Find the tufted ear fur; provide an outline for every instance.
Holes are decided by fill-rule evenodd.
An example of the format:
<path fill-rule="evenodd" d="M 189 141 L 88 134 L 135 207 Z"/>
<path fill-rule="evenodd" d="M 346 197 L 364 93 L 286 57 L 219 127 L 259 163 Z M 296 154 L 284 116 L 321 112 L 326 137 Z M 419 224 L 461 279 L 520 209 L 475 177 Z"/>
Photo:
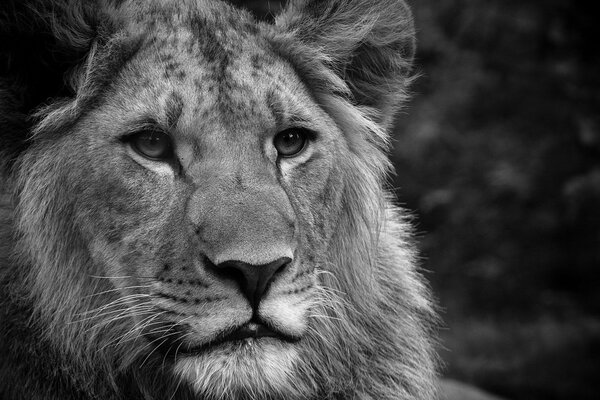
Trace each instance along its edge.
<path fill-rule="evenodd" d="M 42 122 L 56 126 L 59 119 L 76 118 L 89 100 L 116 61 L 123 56 L 122 47 L 123 41 L 115 40 L 116 20 L 109 15 L 110 1 L 96 0 L 83 1 L 71 0 L 5 0 L 0 5 L 0 173 L 7 172 L 32 140 L 33 132 L 39 129 Z M 119 42 L 121 46 L 115 46 L 115 42 Z"/>
<path fill-rule="evenodd" d="M 415 37 L 412 16 L 409 8 L 403 0 L 298 0 L 290 3 L 287 8 L 276 20 L 276 35 L 274 41 L 279 51 L 289 58 L 312 85 L 325 91 L 347 93 L 351 98 L 353 103 L 362 108 L 369 117 L 385 128 L 391 123 L 394 115 L 405 98 L 415 49 Z"/>

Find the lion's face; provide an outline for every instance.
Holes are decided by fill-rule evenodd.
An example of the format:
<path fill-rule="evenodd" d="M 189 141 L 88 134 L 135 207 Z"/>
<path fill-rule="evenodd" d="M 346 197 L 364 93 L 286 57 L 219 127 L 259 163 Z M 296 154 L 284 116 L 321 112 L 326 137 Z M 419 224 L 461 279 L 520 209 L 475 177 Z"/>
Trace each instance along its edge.
<path fill-rule="evenodd" d="M 160 25 L 114 79 L 105 97 L 67 133 L 52 145 L 34 149 L 35 158 L 48 160 L 54 154 L 49 174 L 60 177 L 63 186 L 77 193 L 70 204 L 76 229 L 82 233 L 95 267 L 91 277 L 107 277 L 117 290 L 109 289 L 98 307 L 108 318 L 130 318 L 130 341 L 143 342 L 149 352 L 173 359 L 173 369 L 203 393 L 216 386 L 264 387 L 283 391 L 300 355 L 297 342 L 307 334 L 312 307 L 318 293 L 317 275 L 340 207 L 341 179 L 335 169 L 347 145 L 336 126 L 311 97 L 291 66 L 273 54 L 248 32 L 212 28 L 212 43 L 185 26 L 170 29 Z"/>

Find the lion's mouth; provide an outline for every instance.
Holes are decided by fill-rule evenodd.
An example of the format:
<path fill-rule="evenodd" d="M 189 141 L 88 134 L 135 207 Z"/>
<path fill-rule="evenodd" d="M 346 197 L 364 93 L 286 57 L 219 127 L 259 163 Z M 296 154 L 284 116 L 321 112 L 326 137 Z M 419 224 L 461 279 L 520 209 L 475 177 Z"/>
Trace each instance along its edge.
<path fill-rule="evenodd" d="M 228 344 L 240 344 L 249 343 L 255 340 L 259 340 L 262 338 L 273 338 L 285 342 L 296 342 L 298 339 L 284 334 L 273 329 L 261 323 L 251 321 L 232 331 L 226 332 L 219 336 L 215 339 L 203 345 L 193 347 L 189 347 L 180 352 L 188 354 L 203 353 L 209 349 Z"/>
<path fill-rule="evenodd" d="M 181 338 L 186 334 L 181 331 L 181 336 L 176 334 L 177 338 L 172 337 L 166 341 L 170 343 L 163 343 L 160 347 L 162 351 L 168 354 L 184 354 L 191 355 L 203 353 L 212 349 L 226 345 L 245 344 L 249 344 L 253 342 L 268 338 L 290 343 L 297 342 L 299 338 L 288 335 L 270 327 L 264 323 L 251 320 L 243 325 L 228 331 L 223 332 L 212 340 L 199 345 L 187 344 L 181 345 L 176 345 L 178 341 L 181 344 Z"/>
<path fill-rule="evenodd" d="M 235 341 L 247 339 L 255 339 L 263 337 L 269 337 L 282 338 L 283 335 L 271 329 L 263 324 L 254 322 L 249 322 L 236 330 L 223 336 L 219 341 L 222 342 Z"/>

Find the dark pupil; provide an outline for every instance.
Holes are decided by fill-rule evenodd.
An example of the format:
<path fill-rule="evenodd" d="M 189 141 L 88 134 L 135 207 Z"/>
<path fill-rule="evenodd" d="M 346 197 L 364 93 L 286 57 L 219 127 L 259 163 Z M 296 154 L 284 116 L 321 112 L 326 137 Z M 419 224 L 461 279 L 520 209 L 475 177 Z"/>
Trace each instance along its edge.
<path fill-rule="evenodd" d="M 297 132 L 286 132 L 278 135 L 276 142 L 276 147 L 279 153 L 283 155 L 292 155 L 302 150 L 304 143 L 303 137 Z"/>
<path fill-rule="evenodd" d="M 138 149 L 147 156 L 156 158 L 164 155 L 168 149 L 168 142 L 163 134 L 154 132 L 150 132 L 142 135 L 138 138 L 137 143 Z"/>

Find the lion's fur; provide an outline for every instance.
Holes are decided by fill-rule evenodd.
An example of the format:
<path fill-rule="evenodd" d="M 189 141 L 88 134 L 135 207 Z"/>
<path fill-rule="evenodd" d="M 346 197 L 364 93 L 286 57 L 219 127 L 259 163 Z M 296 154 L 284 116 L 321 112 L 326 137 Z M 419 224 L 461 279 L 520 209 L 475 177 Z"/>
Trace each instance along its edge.
<path fill-rule="evenodd" d="M 120 207 L 136 207 L 118 201 L 120 186 L 93 189 L 107 178 L 99 167 L 85 166 L 89 175 L 83 175 L 81 154 L 87 150 L 62 139 L 74 129 L 96 129 L 83 117 L 94 112 L 114 89 L 110 83 L 145 40 L 122 27 L 137 16 L 135 8 L 151 14 L 160 6 L 108 1 L 81 2 L 68 0 L 10 2 L 0 11 L 0 34 L 9 40 L 0 45 L 0 166 L 5 174 L 0 215 L 0 395 L 2 399 L 46 399 L 193 398 L 193 388 L 174 376 L 165 357 L 152 351 L 150 345 L 133 330 L 125 295 L 110 277 L 113 272 L 95 262 L 95 252 L 108 253 L 107 247 L 93 238 L 93 227 L 80 227 L 105 211 L 82 208 L 104 189 L 114 196 L 109 203 Z M 384 187 L 391 167 L 387 155 L 389 140 L 387 132 L 395 112 L 405 99 L 414 49 L 414 34 L 410 12 L 402 0 L 293 1 L 272 24 L 253 22 L 250 16 L 227 5 L 208 6 L 208 1 L 197 2 L 220 24 L 232 23 L 218 11 L 252 25 L 262 43 L 291 65 L 316 102 L 343 133 L 347 148 L 332 171 L 339 183 L 331 197 L 340 199 L 339 217 L 328 233 L 330 237 L 316 272 L 321 287 L 315 297 L 309 331 L 296 347 L 300 355 L 287 388 L 256 379 L 255 395 L 265 398 L 398 399 L 411 400 L 435 398 L 435 357 L 432 350 L 434 315 L 428 290 L 416 268 L 417 261 L 405 212 L 394 206 Z M 231 394 L 231 398 L 249 399 L 252 395 L 226 387 L 238 377 L 230 375 L 229 380 L 212 380 L 209 385 L 222 386 L 217 392 Z M 165 200 L 157 192 L 137 207 Z M 158 240 L 160 233 L 141 231 L 146 241 Z M 35 44 L 35 53 L 19 48 L 19 43 Z M 194 7 L 192 0 L 176 7 Z M 101 232 L 113 236 L 120 232 Z"/>

